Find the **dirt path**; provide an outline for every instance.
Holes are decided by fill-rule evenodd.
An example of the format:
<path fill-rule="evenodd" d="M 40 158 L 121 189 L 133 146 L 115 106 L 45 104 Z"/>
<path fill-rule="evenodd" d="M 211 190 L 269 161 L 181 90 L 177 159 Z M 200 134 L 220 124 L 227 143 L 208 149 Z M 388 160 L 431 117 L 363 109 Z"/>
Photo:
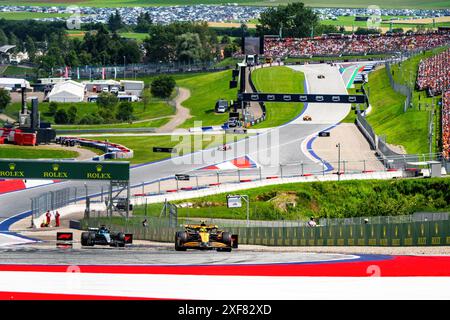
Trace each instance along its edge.
<path fill-rule="evenodd" d="M 0 120 L 6 121 L 12 123 L 16 122 L 17 120 L 14 119 L 6 115 L 7 114 L 0 113 Z"/>
<path fill-rule="evenodd" d="M 41 145 L 36 148 L 43 149 L 61 150 L 70 151 L 74 151 L 78 153 L 78 155 L 75 160 L 89 160 L 92 158 L 97 156 L 98 155 L 94 152 L 88 149 L 79 146 L 71 147 L 62 146 L 58 144 L 51 144 L 49 145 Z"/>
<path fill-rule="evenodd" d="M 189 90 L 185 88 L 180 88 L 177 97 L 175 98 L 176 108 L 176 113 L 174 117 L 166 124 L 158 129 L 157 130 L 158 133 L 165 132 L 171 132 L 188 119 L 192 117 L 189 109 L 182 106 L 182 103 L 188 99 L 191 95 Z"/>

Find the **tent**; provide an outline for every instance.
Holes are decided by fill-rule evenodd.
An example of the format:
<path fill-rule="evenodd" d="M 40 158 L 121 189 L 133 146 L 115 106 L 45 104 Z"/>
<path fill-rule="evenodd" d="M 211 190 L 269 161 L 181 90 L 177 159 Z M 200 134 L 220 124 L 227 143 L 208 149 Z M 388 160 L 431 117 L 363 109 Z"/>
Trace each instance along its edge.
<path fill-rule="evenodd" d="M 48 98 L 50 102 L 83 102 L 85 93 L 85 85 L 74 81 L 70 80 L 68 81 L 55 84 L 51 92 L 49 93 Z"/>

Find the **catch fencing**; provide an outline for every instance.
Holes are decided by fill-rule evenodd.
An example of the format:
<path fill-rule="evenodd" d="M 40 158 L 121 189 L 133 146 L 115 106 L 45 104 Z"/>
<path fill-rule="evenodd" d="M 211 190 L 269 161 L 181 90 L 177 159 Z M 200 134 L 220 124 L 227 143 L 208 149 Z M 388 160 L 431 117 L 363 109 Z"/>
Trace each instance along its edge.
<path fill-rule="evenodd" d="M 65 188 L 60 190 L 48 192 L 35 197 L 31 199 L 31 209 L 33 218 L 37 218 L 46 212 L 55 210 L 69 205 L 73 203 L 77 196 L 73 194 L 74 189 L 69 188 Z"/>
<path fill-rule="evenodd" d="M 67 75 L 73 79 L 115 79 L 119 78 L 126 79 L 137 78 L 156 74 L 185 73 L 208 72 L 222 71 L 231 68 L 229 67 L 218 67 L 215 62 L 193 63 L 174 62 L 172 63 L 158 63 L 136 64 L 109 66 L 84 66 L 69 68 Z M 49 74 L 50 77 L 54 77 L 65 76 L 65 67 L 61 67 L 59 68 L 53 68 Z"/>
<path fill-rule="evenodd" d="M 412 98 L 412 89 L 409 87 L 405 85 L 397 83 L 393 78 L 391 67 L 389 61 L 385 61 L 386 72 L 387 74 L 390 82 L 390 86 L 392 87 L 394 91 L 403 95 L 407 98 L 406 99 L 404 107 L 404 112 L 406 112 L 407 108 L 411 106 Z"/>
<path fill-rule="evenodd" d="M 238 235 L 239 244 L 263 245 L 272 246 L 433 246 L 450 245 L 450 220 L 394 223 L 381 223 L 334 225 L 312 227 L 302 226 L 272 227 L 229 227 L 225 230 Z M 176 231 L 184 229 L 181 223 L 176 227 L 170 226 L 167 219 L 150 219 L 146 227 L 137 222 L 122 224 L 111 224 L 110 228 L 123 232 L 132 233 L 135 239 L 165 242 L 174 242 Z M 88 220 L 84 219 L 82 223 L 83 229 L 105 221 L 92 219 Z"/>

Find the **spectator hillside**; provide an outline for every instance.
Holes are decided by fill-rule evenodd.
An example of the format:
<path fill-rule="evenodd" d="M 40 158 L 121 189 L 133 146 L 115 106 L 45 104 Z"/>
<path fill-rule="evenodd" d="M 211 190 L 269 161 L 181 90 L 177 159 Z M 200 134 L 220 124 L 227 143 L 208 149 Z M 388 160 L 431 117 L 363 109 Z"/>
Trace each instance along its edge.
<path fill-rule="evenodd" d="M 443 150 L 443 154 L 446 159 L 450 159 L 450 91 L 448 91 L 443 94 L 442 117 L 442 136 Z"/>
<path fill-rule="evenodd" d="M 450 48 L 442 53 L 421 61 L 419 65 L 418 71 L 417 82 L 417 87 L 421 90 L 427 89 L 430 95 L 436 95 L 440 94 L 450 88 Z"/>
<path fill-rule="evenodd" d="M 402 34 L 386 35 L 341 35 L 332 37 L 328 36 L 313 38 L 286 38 L 282 39 L 266 37 L 264 43 L 265 56 L 278 57 L 326 56 L 345 55 L 355 55 L 385 53 L 390 53 L 421 50 L 426 50 L 445 45 L 450 43 L 450 33 L 444 33 L 432 32 L 430 33 Z"/>

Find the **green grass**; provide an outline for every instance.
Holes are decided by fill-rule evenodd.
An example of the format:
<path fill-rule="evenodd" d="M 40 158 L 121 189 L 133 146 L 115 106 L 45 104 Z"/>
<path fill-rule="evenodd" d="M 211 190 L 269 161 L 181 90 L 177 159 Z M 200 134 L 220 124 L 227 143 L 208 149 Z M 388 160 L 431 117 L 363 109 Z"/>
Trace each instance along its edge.
<path fill-rule="evenodd" d="M 428 143 L 427 136 L 428 130 L 427 126 L 429 113 L 413 109 L 403 113 L 405 96 L 397 93 L 390 87 L 388 76 L 385 69 L 383 68 L 369 74 L 369 80 L 368 87 L 370 91 L 369 98 L 373 109 L 367 118 L 374 129 L 377 135 L 386 135 L 388 143 L 396 145 L 402 145 L 408 153 L 415 154 L 428 153 Z"/>
<path fill-rule="evenodd" d="M 127 33 L 120 33 L 120 37 L 121 35 L 122 37 L 136 40 L 139 42 L 141 42 L 150 36 L 149 35 L 148 33 L 137 33 L 129 32 Z"/>
<path fill-rule="evenodd" d="M 252 79 L 256 87 L 260 91 L 270 93 L 304 93 L 304 82 L 305 80 L 303 72 L 295 71 L 287 67 L 269 67 L 255 70 L 252 74 Z M 304 107 L 303 103 L 266 103 L 267 108 L 265 121 L 252 128 L 272 127 L 281 125 L 291 120 L 301 113 Z"/>
<path fill-rule="evenodd" d="M 23 159 L 53 159 L 74 158 L 78 157 L 79 153 L 75 151 L 71 151 L 56 149 L 40 149 L 37 147 L 24 146 L 6 145 L 0 145 L 0 158 Z"/>
<path fill-rule="evenodd" d="M 177 153 L 175 156 L 186 154 L 203 149 L 211 148 L 225 143 L 229 143 L 237 141 L 245 137 L 245 135 L 209 135 L 205 134 L 200 136 L 189 135 L 171 136 L 106 136 L 102 136 L 101 139 L 107 139 L 111 142 L 121 144 L 133 150 L 134 152 L 134 156 L 131 160 L 131 164 L 138 164 L 170 158 L 172 154 L 166 153 L 154 153 L 152 149 L 154 147 L 176 147 Z M 199 142 L 194 143 L 195 139 L 201 139 L 201 143 Z M 128 161 L 129 159 L 123 159 Z"/>
<path fill-rule="evenodd" d="M 428 58 L 445 51 L 448 47 L 444 47 L 428 51 L 413 57 L 399 64 L 393 65 L 392 67 L 393 76 L 396 82 L 415 88 L 415 82 L 417 78 L 417 72 L 420 60 Z M 412 99 L 413 107 L 408 110 L 420 111 L 427 114 L 428 114 L 434 104 L 437 108 L 435 120 L 434 133 L 435 139 L 433 139 L 433 149 L 435 152 L 439 152 L 438 147 L 438 140 L 440 137 L 439 125 L 440 121 L 440 109 L 437 102 L 440 100 L 441 96 L 437 96 L 434 98 L 428 97 L 425 90 L 421 91 L 415 89 L 413 92 Z M 428 116 L 427 118 L 427 124 L 428 122 Z"/>
<path fill-rule="evenodd" d="M 145 110 L 142 102 L 136 102 L 132 104 L 134 108 L 134 115 L 137 120 L 143 120 L 173 115 L 175 113 L 174 108 L 163 101 L 153 100 L 147 107 Z M 65 109 L 66 111 L 73 105 L 77 107 L 77 118 L 79 119 L 86 115 L 98 110 L 98 105 L 95 103 L 82 102 L 84 103 L 59 103 L 59 108 Z M 49 103 L 40 103 L 39 106 L 42 121 L 46 121 L 54 123 L 54 119 L 52 115 L 48 113 Z M 5 110 L 5 114 L 17 119 L 19 110 L 21 106 L 20 103 L 11 103 Z M 138 123 L 136 123 L 137 127 L 143 126 Z M 85 126 L 78 125 L 76 127 L 83 127 Z M 110 127 L 112 125 L 106 125 L 106 127 Z M 123 125 L 118 123 L 119 127 Z M 126 123 L 125 126 L 129 126 Z"/>
<path fill-rule="evenodd" d="M 228 118 L 228 114 L 216 114 L 214 111 L 215 104 L 218 99 L 235 100 L 237 95 L 237 89 L 229 89 L 229 82 L 232 78 L 230 69 L 225 71 L 198 75 L 179 80 L 177 80 L 177 86 L 188 88 L 191 93 L 191 97 L 182 104 L 184 106 L 190 109 L 190 112 L 193 117 L 185 122 L 180 127 L 187 128 L 193 127 L 195 121 L 200 121 L 202 122 L 201 126 L 210 125 L 219 125 L 224 123 Z"/>
<path fill-rule="evenodd" d="M 227 0 L 151 0 L 153 1 L 145 0 L 75 0 L 70 2 L 71 5 L 77 5 L 97 7 L 146 6 L 173 5 L 211 4 L 226 4 L 231 2 Z M 448 8 L 448 2 L 441 0 L 400 0 L 396 1 L 378 0 L 375 4 L 383 8 L 437 8 Z M 351 7 L 367 7 L 375 3 L 371 0 L 302 0 L 306 5 L 316 7 L 340 7 L 344 8 Z M 237 3 L 241 5 L 248 5 L 269 6 L 293 2 L 290 0 L 236 0 L 231 3 Z M 59 0 L 51 0 L 47 1 L 39 0 L 26 0 L 21 2 L 21 5 L 29 5 L 52 6 L 58 5 L 67 6 L 67 1 Z M 0 0 L 0 5 L 17 5 L 17 1 L 7 0 Z"/>
<path fill-rule="evenodd" d="M 355 21 L 355 16 L 340 16 L 335 20 L 322 20 L 320 24 L 327 25 L 333 25 L 339 27 L 339 26 L 350 27 L 355 26 L 355 32 L 357 27 L 367 28 L 367 21 Z M 415 28 L 419 26 L 427 28 L 433 28 L 433 23 L 403 23 L 392 23 L 392 28 Z M 382 22 L 380 23 L 380 27 L 390 27 L 390 19 L 394 19 L 403 18 L 402 16 L 381 16 Z M 435 23 L 436 27 L 449 25 L 449 23 L 445 22 Z"/>
<path fill-rule="evenodd" d="M 29 75 L 33 75 L 35 74 L 35 70 L 32 68 L 27 68 L 16 66 L 7 66 L 7 68 L 3 71 L 2 76 L 5 77 L 17 75 L 24 76 Z"/>
<path fill-rule="evenodd" d="M 115 124 L 93 125 L 53 125 L 52 127 L 56 129 L 56 130 L 61 129 L 68 130 L 75 129 L 73 130 L 80 129 L 111 129 L 111 133 L 117 128 L 158 128 L 164 125 L 170 121 L 169 117 L 161 119 L 140 122 L 126 123 Z"/>
<path fill-rule="evenodd" d="M 407 179 L 387 181 L 383 180 L 315 182 L 287 184 L 249 189 L 245 190 L 245 194 L 249 196 L 250 206 L 250 218 L 255 220 L 306 219 L 312 216 L 319 218 L 325 217 L 332 218 L 405 215 L 420 211 L 441 211 L 450 209 L 450 196 L 447 191 L 450 186 L 450 179 L 440 178 L 436 179 Z M 178 208 L 178 216 L 183 217 L 227 218 L 238 219 L 246 219 L 246 207 L 235 209 L 229 209 L 226 205 L 226 193 L 216 195 L 179 201 L 175 203 L 191 202 L 195 208 Z M 148 206 L 148 215 L 159 216 L 161 209 L 161 203 Z M 137 206 L 134 211 L 135 216 L 144 214 L 143 207 Z M 286 207 L 282 206 L 287 202 L 294 202 L 296 206 Z M 204 205 L 208 203 L 213 205 Z"/>
<path fill-rule="evenodd" d="M 241 62 L 241 60 L 240 59 L 230 58 L 225 58 L 225 59 L 216 64 L 215 67 L 235 67 L 237 63 Z"/>
<path fill-rule="evenodd" d="M 71 14 L 61 13 L 52 13 L 32 12 L 0 12 L 0 19 L 11 20 L 26 20 L 44 18 L 67 18 L 71 16 Z M 2 3 L 6 1 L 0 1 L 0 4 L 4 4 Z"/>

